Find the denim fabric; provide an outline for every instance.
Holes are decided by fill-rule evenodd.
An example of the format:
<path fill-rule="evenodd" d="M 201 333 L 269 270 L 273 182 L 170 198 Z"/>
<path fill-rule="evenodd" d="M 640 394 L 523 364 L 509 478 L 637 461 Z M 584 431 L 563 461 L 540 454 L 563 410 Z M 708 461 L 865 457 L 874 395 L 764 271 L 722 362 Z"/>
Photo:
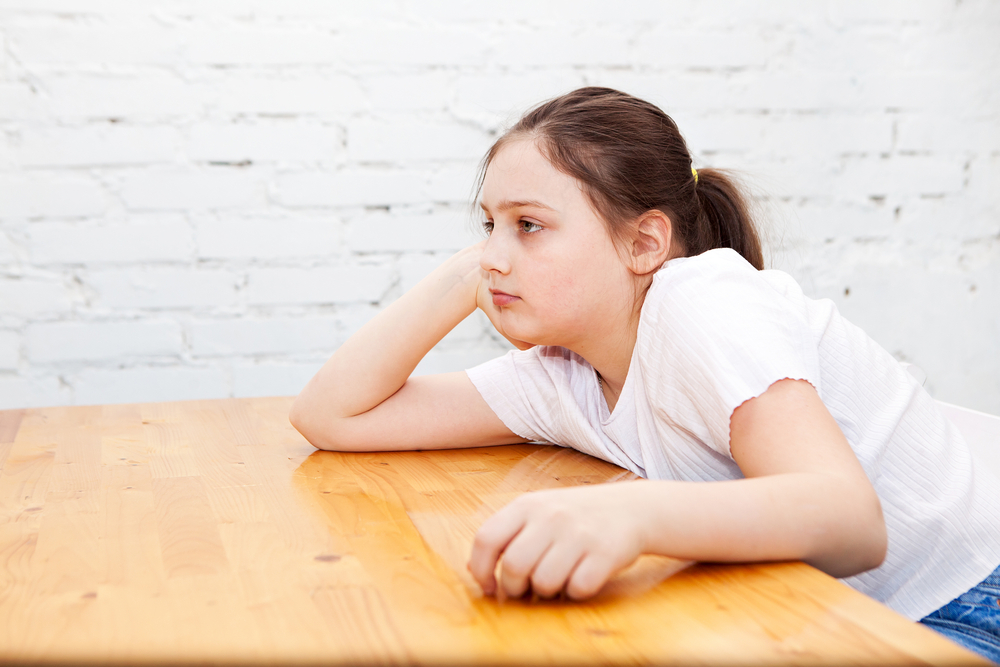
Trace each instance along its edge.
<path fill-rule="evenodd" d="M 1000 664 L 1000 566 L 995 571 L 979 584 L 946 605 L 919 621 L 966 648 Z"/>

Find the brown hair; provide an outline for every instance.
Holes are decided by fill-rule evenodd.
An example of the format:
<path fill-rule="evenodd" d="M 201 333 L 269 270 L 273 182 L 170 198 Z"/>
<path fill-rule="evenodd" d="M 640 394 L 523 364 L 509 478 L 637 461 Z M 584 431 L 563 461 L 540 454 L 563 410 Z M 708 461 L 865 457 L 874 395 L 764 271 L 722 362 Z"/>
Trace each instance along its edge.
<path fill-rule="evenodd" d="M 656 209 L 670 217 L 674 234 L 688 257 L 722 246 L 734 249 L 758 269 L 763 269 L 761 245 L 744 196 L 732 177 L 717 169 L 700 169 L 695 177 L 689 152 L 675 122 L 657 106 L 617 90 L 598 87 L 584 87 L 534 107 L 494 143 L 481 164 L 479 187 L 492 160 L 509 141 L 525 137 L 535 137 L 540 149 L 557 169 L 578 179 L 595 208 L 604 219 L 613 238 L 620 240 L 628 236 L 629 224 L 645 212 Z"/>

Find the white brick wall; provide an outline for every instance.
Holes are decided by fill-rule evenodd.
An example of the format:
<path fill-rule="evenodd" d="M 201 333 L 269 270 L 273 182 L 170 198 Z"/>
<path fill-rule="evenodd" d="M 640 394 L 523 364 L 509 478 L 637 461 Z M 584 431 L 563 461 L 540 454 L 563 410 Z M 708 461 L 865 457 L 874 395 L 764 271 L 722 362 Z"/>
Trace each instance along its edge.
<path fill-rule="evenodd" d="M 338 344 L 456 249 L 475 239 L 468 206 L 476 164 L 501 127 L 534 102 L 588 83 L 618 87 L 655 101 L 676 118 L 699 164 L 742 169 L 757 194 L 773 264 L 792 272 L 812 296 L 828 297 L 893 353 L 926 369 L 929 389 L 939 398 L 1000 414 L 1000 25 L 1000 5 L 993 0 L 862 0 L 666 3 L 652 0 L 474 3 L 455 0 L 282 0 L 0 0 L 0 407 L 296 393 Z M 480 315 L 463 322 L 420 366 L 418 372 L 454 370 L 494 356 L 507 348 Z"/>

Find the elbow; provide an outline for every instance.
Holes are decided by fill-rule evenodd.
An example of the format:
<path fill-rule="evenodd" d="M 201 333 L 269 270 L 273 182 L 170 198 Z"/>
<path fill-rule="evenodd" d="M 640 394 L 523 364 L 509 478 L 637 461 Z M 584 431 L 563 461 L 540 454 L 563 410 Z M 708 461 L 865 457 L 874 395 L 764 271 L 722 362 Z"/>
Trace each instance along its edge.
<path fill-rule="evenodd" d="M 351 438 L 352 432 L 348 425 L 349 418 L 335 418 L 330 416 L 328 411 L 323 411 L 315 405 L 310 405 L 308 398 L 300 394 L 294 401 L 290 409 L 288 417 L 290 423 L 311 445 L 320 450 L 329 451 L 361 451 L 362 448 L 352 443 L 356 438 Z"/>
<path fill-rule="evenodd" d="M 857 518 L 856 525 L 856 563 L 852 574 L 856 574 L 876 568 L 884 562 L 887 553 L 888 543 L 887 531 L 880 500 L 873 488 L 869 487 L 868 493 L 863 495 L 854 513 Z"/>
<path fill-rule="evenodd" d="M 816 556 L 804 560 L 830 575 L 839 578 L 850 577 L 878 567 L 884 562 L 888 547 L 887 531 L 879 498 L 872 488 L 870 494 L 862 494 L 856 502 L 840 508 L 839 531 L 823 531 L 824 539 L 814 546 Z"/>
<path fill-rule="evenodd" d="M 879 498 L 872 492 L 873 500 L 866 503 L 867 507 L 858 509 L 852 528 L 853 538 L 846 541 L 850 546 L 850 553 L 844 554 L 843 560 L 834 575 L 841 578 L 856 575 L 877 568 L 884 562 L 888 547 L 887 532 Z"/>
<path fill-rule="evenodd" d="M 312 445 L 318 449 L 325 450 L 333 449 L 326 440 L 324 436 L 324 430 L 317 422 L 315 417 L 316 411 L 310 408 L 306 399 L 300 394 L 294 401 L 290 409 L 288 417 L 291 425 Z"/>
<path fill-rule="evenodd" d="M 865 571 L 879 567 L 885 560 L 888 548 L 888 541 L 887 530 L 880 501 L 873 491 L 874 498 L 869 532 L 868 545 L 866 551 L 867 559 L 859 573 Z"/>

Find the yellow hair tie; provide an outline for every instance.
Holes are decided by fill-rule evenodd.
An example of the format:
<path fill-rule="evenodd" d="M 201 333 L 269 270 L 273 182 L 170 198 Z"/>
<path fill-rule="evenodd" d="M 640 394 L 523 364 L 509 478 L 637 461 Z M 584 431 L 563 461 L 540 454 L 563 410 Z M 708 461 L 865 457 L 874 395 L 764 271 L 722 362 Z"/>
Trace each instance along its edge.
<path fill-rule="evenodd" d="M 692 166 L 691 171 L 693 175 L 696 185 L 698 182 L 698 173 L 696 169 Z"/>

